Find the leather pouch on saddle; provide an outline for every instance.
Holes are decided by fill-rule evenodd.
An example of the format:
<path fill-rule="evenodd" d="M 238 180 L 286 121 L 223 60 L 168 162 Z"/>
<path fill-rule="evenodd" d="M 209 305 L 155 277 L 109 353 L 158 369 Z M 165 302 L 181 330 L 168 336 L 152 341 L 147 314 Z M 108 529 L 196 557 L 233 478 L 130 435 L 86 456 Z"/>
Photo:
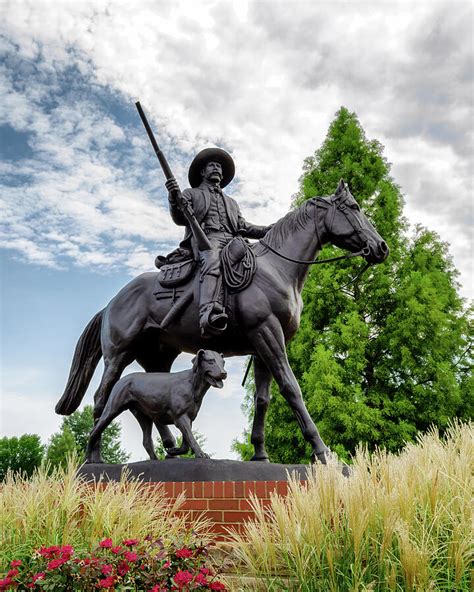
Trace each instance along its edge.
<path fill-rule="evenodd" d="M 158 278 L 159 283 L 164 287 L 171 288 L 178 286 L 186 282 L 192 275 L 196 266 L 196 261 L 194 260 L 192 251 L 181 248 L 177 248 L 165 257 L 158 254 L 155 260 L 155 265 L 160 271 Z"/>

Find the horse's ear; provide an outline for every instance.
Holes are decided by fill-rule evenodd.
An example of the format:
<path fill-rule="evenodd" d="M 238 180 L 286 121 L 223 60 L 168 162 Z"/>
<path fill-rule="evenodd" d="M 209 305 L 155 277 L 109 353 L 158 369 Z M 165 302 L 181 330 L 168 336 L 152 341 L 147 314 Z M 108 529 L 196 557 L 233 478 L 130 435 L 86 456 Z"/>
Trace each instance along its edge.
<path fill-rule="evenodd" d="M 345 181 L 341 178 L 339 182 L 336 190 L 335 195 L 338 195 L 346 190 L 346 185 Z"/>

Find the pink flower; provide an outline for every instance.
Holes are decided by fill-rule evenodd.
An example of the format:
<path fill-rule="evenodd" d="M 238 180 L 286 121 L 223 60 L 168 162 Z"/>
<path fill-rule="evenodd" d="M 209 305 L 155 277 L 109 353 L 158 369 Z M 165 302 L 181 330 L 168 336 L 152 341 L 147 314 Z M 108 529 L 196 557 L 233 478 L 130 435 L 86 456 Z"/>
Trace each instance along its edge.
<path fill-rule="evenodd" d="M 52 558 L 56 556 L 60 551 L 60 547 L 56 546 L 51 546 L 49 547 L 43 547 L 38 551 L 40 555 L 44 556 L 46 558 Z"/>
<path fill-rule="evenodd" d="M 104 564 L 101 569 L 102 574 L 107 575 L 111 573 L 113 569 L 113 566 L 110 564 Z"/>
<path fill-rule="evenodd" d="M 13 560 L 10 564 L 11 567 L 14 568 L 18 567 L 22 565 L 22 561 L 20 560 Z"/>
<path fill-rule="evenodd" d="M 124 576 L 130 569 L 130 567 L 127 563 L 126 561 L 121 561 L 118 563 L 117 570 L 117 571 L 120 576 Z"/>
<path fill-rule="evenodd" d="M 205 575 L 211 575 L 211 570 L 205 567 L 201 567 L 203 568 L 200 568 L 200 573 L 204 574 Z"/>
<path fill-rule="evenodd" d="M 164 570 L 165 569 L 167 569 L 171 566 L 171 562 L 170 561 L 166 561 L 163 565 Z"/>
<path fill-rule="evenodd" d="M 109 588 L 113 586 L 114 584 L 114 577 L 112 576 L 110 576 L 99 581 L 98 584 L 99 588 Z"/>
<path fill-rule="evenodd" d="M 138 556 L 137 554 L 133 552 L 128 551 L 124 553 L 124 557 L 129 561 L 131 562 L 135 562 L 138 558 Z"/>
<path fill-rule="evenodd" d="M 140 540 L 136 539 L 127 539 L 122 542 L 122 544 L 126 546 L 131 547 L 138 544 Z"/>
<path fill-rule="evenodd" d="M 10 569 L 7 574 L 6 577 L 13 578 L 18 575 L 19 571 L 18 569 L 14 568 L 15 569 Z"/>
<path fill-rule="evenodd" d="M 173 579 L 173 580 L 178 586 L 178 588 L 181 588 L 193 580 L 193 575 L 189 570 L 185 570 L 183 571 L 178 571 L 175 575 Z"/>
<path fill-rule="evenodd" d="M 113 542 L 111 538 L 106 538 L 99 543 L 99 546 L 102 548 L 110 548 L 113 546 Z"/>
<path fill-rule="evenodd" d="M 67 562 L 67 560 L 62 558 L 60 559 L 54 559 L 47 564 L 47 570 L 53 570 L 57 568 L 63 564 Z"/>
<path fill-rule="evenodd" d="M 63 554 L 73 554 L 74 552 L 74 548 L 70 545 L 65 545 L 60 548 L 60 552 Z"/>
<path fill-rule="evenodd" d="M 225 585 L 218 581 L 214 581 L 209 584 L 209 589 L 212 590 L 221 591 L 225 591 L 226 589 Z"/>
<path fill-rule="evenodd" d="M 181 548 L 183 549 L 178 549 L 175 553 L 176 557 L 181 558 L 189 558 L 193 556 L 193 555 L 192 551 L 186 548 Z"/>
<path fill-rule="evenodd" d="M 112 553 L 117 555 L 118 554 L 122 551 L 122 547 L 120 546 L 114 546 L 116 547 L 112 547 L 111 550 Z"/>
<path fill-rule="evenodd" d="M 194 581 L 198 584 L 205 586 L 208 584 L 208 581 L 204 574 L 200 573 L 195 577 Z"/>
<path fill-rule="evenodd" d="M 44 579 L 45 575 L 45 572 L 39 572 L 35 574 L 34 574 L 32 579 L 33 583 L 37 581 L 38 580 Z"/>
<path fill-rule="evenodd" d="M 6 590 L 11 584 L 12 586 L 13 581 L 11 578 L 7 577 L 1 580 L 0 581 L 0 590 Z"/>

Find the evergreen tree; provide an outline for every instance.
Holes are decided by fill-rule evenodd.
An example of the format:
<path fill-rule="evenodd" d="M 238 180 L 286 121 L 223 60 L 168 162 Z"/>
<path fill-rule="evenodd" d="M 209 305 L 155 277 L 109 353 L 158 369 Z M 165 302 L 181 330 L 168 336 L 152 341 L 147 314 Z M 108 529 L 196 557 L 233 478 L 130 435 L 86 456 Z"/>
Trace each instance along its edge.
<path fill-rule="evenodd" d="M 19 437 L 4 437 L 0 439 L 0 482 L 4 480 L 8 470 L 15 472 L 20 472 L 30 477 L 34 470 L 40 465 L 43 459 L 44 449 L 39 436 L 35 434 L 25 434 Z"/>
<path fill-rule="evenodd" d="M 47 449 L 45 459 L 46 462 L 51 469 L 58 467 L 66 468 L 69 458 L 77 454 L 78 450 L 77 450 L 75 438 L 71 430 L 68 426 L 62 426 L 61 430 L 51 436 Z"/>
<path fill-rule="evenodd" d="M 84 458 L 89 436 L 94 424 L 93 415 L 93 407 L 87 404 L 82 411 L 77 411 L 64 418 L 61 425 L 60 431 L 52 436 L 47 453 L 47 458 L 53 466 L 64 463 L 67 456 L 75 449 L 79 458 Z M 123 450 L 120 445 L 121 426 L 116 422 L 112 422 L 102 434 L 102 440 L 101 451 L 104 462 L 111 463 L 123 463 L 127 461 L 130 455 Z"/>
<path fill-rule="evenodd" d="M 294 206 L 313 196 L 333 194 L 340 178 L 347 182 L 352 193 L 390 248 L 390 257 L 383 264 L 371 267 L 358 281 L 339 291 L 354 275 L 361 263 L 352 259 L 311 269 L 303 291 L 304 308 L 299 331 L 287 349 L 290 363 L 300 385 L 309 412 L 317 424 L 324 441 L 343 458 L 348 458 L 360 442 L 372 449 L 378 445 L 394 452 L 433 423 L 443 430 L 452 417 L 472 418 L 472 380 L 469 363 L 468 317 L 457 291 L 456 272 L 449 255 L 448 248 L 434 232 L 419 227 L 410 239 L 407 234 L 407 224 L 402 215 L 403 201 L 399 188 L 389 175 L 390 167 L 383 155 L 383 148 L 379 142 L 367 139 L 355 114 L 340 108 L 323 144 L 313 157 L 306 159 Z M 310 451 L 303 439 L 289 407 L 272 384 L 273 397 L 266 422 L 267 449 L 274 462 L 298 462 L 309 459 Z M 233 445 L 244 457 L 248 456 L 248 432 L 243 443 Z M 336 247 L 328 246 L 322 250 L 321 259 L 339 254 Z"/>

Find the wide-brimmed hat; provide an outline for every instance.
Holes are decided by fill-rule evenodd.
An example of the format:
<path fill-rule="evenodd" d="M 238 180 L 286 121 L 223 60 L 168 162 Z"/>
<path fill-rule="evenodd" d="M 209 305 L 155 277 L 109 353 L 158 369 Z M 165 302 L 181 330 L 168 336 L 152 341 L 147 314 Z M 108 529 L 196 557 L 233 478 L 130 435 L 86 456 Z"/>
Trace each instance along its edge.
<path fill-rule="evenodd" d="M 204 149 L 198 153 L 191 163 L 188 174 L 188 179 L 191 187 L 197 187 L 201 184 L 202 180 L 201 172 L 208 162 L 214 161 L 220 163 L 222 167 L 223 177 L 220 185 L 222 188 L 228 185 L 232 180 L 235 174 L 235 167 L 233 159 L 225 150 L 215 147 Z"/>

